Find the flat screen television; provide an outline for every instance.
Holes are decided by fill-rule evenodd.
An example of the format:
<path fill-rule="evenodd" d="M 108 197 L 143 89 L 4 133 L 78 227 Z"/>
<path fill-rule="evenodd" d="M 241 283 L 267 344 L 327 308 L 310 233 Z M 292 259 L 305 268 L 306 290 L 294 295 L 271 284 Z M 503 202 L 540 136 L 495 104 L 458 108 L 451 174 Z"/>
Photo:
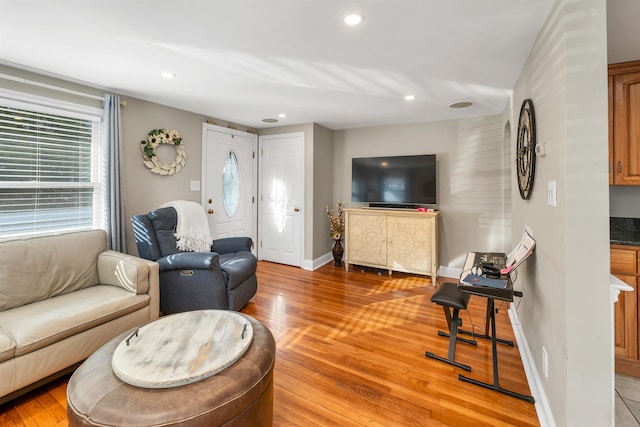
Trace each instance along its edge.
<path fill-rule="evenodd" d="M 404 207 L 409 208 L 421 205 L 436 205 L 437 185 L 436 154 L 420 155 L 357 158 L 352 158 L 352 202 L 368 202 L 370 207 Z"/>

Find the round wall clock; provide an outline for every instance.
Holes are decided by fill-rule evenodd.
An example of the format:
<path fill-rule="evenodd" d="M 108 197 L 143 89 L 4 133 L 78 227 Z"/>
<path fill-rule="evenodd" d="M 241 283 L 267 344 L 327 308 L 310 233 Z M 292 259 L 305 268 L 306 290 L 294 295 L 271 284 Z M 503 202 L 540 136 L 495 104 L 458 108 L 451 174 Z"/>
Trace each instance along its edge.
<path fill-rule="evenodd" d="M 533 103 L 531 99 L 525 99 L 521 107 L 518 123 L 517 138 L 516 156 L 517 178 L 520 195 L 525 200 L 529 199 L 533 187 L 535 174 L 536 158 L 535 148 L 536 144 L 536 137 L 535 116 Z"/>

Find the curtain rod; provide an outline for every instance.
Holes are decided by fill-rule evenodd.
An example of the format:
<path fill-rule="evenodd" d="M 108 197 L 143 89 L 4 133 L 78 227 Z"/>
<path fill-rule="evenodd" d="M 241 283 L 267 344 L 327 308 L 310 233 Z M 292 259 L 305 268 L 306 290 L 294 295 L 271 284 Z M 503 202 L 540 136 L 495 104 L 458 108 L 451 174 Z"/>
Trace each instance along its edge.
<path fill-rule="evenodd" d="M 2 73 L 0 73 L 0 78 L 17 82 L 30 85 L 44 88 L 66 93 L 92 99 L 104 101 L 104 97 L 99 96 L 78 91 L 64 88 L 31 80 Z"/>

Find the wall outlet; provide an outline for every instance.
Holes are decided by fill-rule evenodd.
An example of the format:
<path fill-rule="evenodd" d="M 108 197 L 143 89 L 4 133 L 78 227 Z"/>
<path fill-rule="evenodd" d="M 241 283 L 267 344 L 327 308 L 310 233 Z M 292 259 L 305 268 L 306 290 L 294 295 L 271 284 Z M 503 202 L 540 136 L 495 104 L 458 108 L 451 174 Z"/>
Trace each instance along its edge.
<path fill-rule="evenodd" d="M 548 355 L 545 347 L 542 347 L 542 368 L 543 374 L 545 378 L 548 378 Z"/>

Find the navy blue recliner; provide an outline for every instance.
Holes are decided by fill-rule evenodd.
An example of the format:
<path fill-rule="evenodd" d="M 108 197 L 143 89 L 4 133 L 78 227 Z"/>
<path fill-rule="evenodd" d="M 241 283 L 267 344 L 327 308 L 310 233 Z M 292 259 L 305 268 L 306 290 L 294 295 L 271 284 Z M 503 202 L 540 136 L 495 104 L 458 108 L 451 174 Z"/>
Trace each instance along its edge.
<path fill-rule="evenodd" d="M 160 272 L 160 311 L 165 314 L 169 314 L 202 309 L 222 309 L 239 311 L 250 301 L 257 291 L 257 280 L 256 276 L 257 260 L 251 252 L 252 241 L 250 237 L 234 237 L 218 239 L 212 242 L 211 252 L 183 252 L 176 247 L 175 229 L 177 222 L 177 212 L 172 206 L 157 209 L 145 215 L 136 215 L 131 219 L 139 256 L 158 263 Z"/>

